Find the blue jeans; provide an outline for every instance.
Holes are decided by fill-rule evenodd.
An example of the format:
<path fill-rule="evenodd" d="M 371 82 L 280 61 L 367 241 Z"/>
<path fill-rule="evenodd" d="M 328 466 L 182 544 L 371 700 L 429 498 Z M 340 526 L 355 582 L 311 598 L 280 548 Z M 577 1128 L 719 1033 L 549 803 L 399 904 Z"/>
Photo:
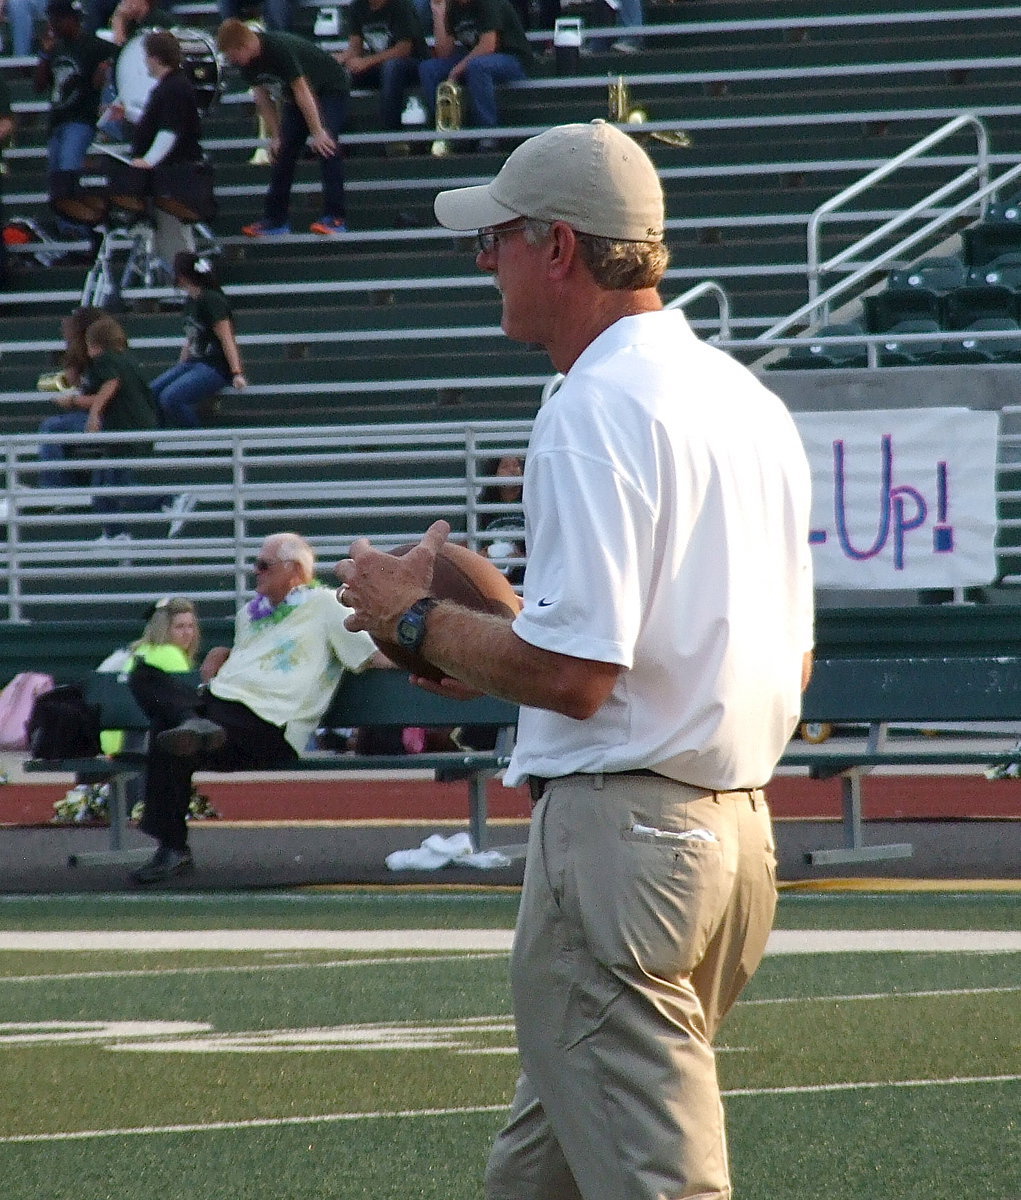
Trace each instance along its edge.
<path fill-rule="evenodd" d="M 44 19 L 46 11 L 46 0 L 8 0 L 8 18 L 11 30 L 13 55 L 20 57 L 32 55 L 36 19 Z"/>
<path fill-rule="evenodd" d="M 103 489 L 130 485 L 132 481 L 132 471 L 125 467 L 95 468 L 92 474 L 92 486 L 95 490 L 93 494 L 92 505 L 93 511 L 106 517 L 110 517 L 118 513 L 129 511 L 133 508 L 133 498 L 125 496 L 108 496 Z M 103 533 L 110 537 L 123 532 L 128 532 L 128 526 L 120 521 L 106 520 L 103 523 Z M 109 448 L 104 448 L 102 452 L 105 457 L 109 452 Z"/>
<path fill-rule="evenodd" d="M 93 138 L 95 126 L 84 122 L 66 121 L 55 127 L 49 138 L 47 146 L 50 199 L 71 195 L 77 187 L 80 175 L 85 163 L 86 151 Z M 57 230 L 65 237 L 82 237 L 90 232 L 87 227 L 67 220 L 57 215 L 56 222 Z"/>
<path fill-rule="evenodd" d="M 39 473 L 39 487 L 65 487 L 74 486 L 78 481 L 74 473 L 63 466 L 69 456 L 68 451 L 71 447 L 56 442 L 50 443 L 40 444 L 39 453 L 40 460 L 54 466 Z M 84 409 L 75 409 L 58 413 L 44 419 L 39 426 L 40 433 L 53 433 L 83 435 L 88 415 Z"/>
<path fill-rule="evenodd" d="M 354 77 L 354 86 L 359 87 L 375 87 L 379 89 L 381 118 L 384 128 L 391 130 L 401 130 L 401 117 L 407 90 L 417 85 L 419 76 L 419 60 L 409 56 L 386 60 L 378 66 L 369 69 Z"/>
<path fill-rule="evenodd" d="M 291 26 L 291 0 L 264 0 L 263 6 L 262 23 L 268 31 L 288 31 Z M 217 0 L 217 4 L 220 22 L 229 18 L 236 18 L 240 16 L 241 5 L 239 0 Z"/>
<path fill-rule="evenodd" d="M 282 106 L 280 129 L 280 149 L 273 164 L 270 184 L 265 201 L 264 217 L 270 225 L 279 226 L 287 221 L 291 188 L 296 165 L 304 150 L 310 132 L 303 115 L 295 104 L 288 102 Z M 329 157 L 319 157 L 323 189 L 323 215 L 343 220 L 345 216 L 343 153 L 339 143 L 335 154 Z M 319 94 L 317 100 L 324 127 L 338 140 L 345 127 L 348 97 L 343 93 L 331 92 Z"/>
<path fill-rule="evenodd" d="M 200 411 L 202 403 L 219 393 L 230 381 L 206 363 L 195 361 L 185 361 L 177 364 L 151 381 L 150 386 L 154 396 L 162 409 L 167 423 L 170 427 L 187 428 L 196 428 L 200 426 Z"/>
<path fill-rule="evenodd" d="M 518 81 L 526 77 L 520 59 L 510 54 L 498 52 L 471 59 L 464 72 L 463 81 L 470 98 L 475 127 L 495 128 L 499 123 L 495 91 L 496 84 Z M 420 65 L 419 74 L 425 107 L 431 124 L 435 123 L 435 95 L 438 84 L 447 78 L 451 69 L 466 56 L 467 51 L 460 51 L 454 55 L 424 60 Z"/>

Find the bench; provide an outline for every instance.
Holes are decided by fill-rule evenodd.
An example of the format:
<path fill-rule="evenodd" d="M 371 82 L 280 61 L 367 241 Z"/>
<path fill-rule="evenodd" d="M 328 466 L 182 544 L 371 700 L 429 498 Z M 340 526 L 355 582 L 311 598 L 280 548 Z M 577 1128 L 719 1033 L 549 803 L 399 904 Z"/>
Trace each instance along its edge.
<path fill-rule="evenodd" d="M 780 767 L 807 768 L 811 779 L 841 778 L 844 845 L 839 848 L 807 852 L 806 862 L 818 866 L 909 857 L 913 851 L 910 843 L 865 844 L 862 823 L 862 784 L 864 776 L 877 767 L 991 766 L 995 763 L 1021 762 L 1021 752 L 945 744 L 929 750 L 900 744 L 887 727 L 892 722 L 905 723 L 921 730 L 947 722 L 967 723 L 1021 721 L 1021 656 L 981 654 L 966 656 L 833 657 L 817 659 L 803 702 L 803 721 L 868 726 L 860 748 L 791 741 L 781 760 Z"/>
<path fill-rule="evenodd" d="M 488 697 L 462 702 L 434 695 L 411 684 L 404 672 L 393 670 L 368 670 L 359 675 L 345 675 L 322 721 L 325 727 L 390 726 L 450 727 L 469 724 L 494 729 L 497 741 L 492 751 L 450 751 L 404 755 L 377 755 L 310 751 L 286 769 L 293 771 L 432 771 L 439 782 L 460 781 L 467 783 L 469 828 L 475 850 L 488 848 L 486 783 L 506 766 L 512 753 L 518 706 Z M 109 849 L 70 856 L 68 866 L 133 864 L 146 860 L 152 851 L 126 849 L 123 843 L 129 816 L 127 783 L 144 771 L 145 755 L 130 752 L 112 756 L 52 760 L 28 759 L 24 765 L 26 772 L 71 772 L 82 783 L 110 785 L 109 813 L 110 817 Z M 136 732 L 147 732 L 149 722 L 137 705 L 127 685 L 117 674 L 94 672 L 84 681 L 86 700 L 99 708 L 101 727 Z"/>

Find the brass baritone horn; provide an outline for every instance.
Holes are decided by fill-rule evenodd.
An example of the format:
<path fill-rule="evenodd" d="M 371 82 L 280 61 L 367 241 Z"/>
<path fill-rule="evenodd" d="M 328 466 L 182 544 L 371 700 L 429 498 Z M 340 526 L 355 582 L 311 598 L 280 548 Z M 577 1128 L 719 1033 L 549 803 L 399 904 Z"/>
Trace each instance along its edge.
<path fill-rule="evenodd" d="M 453 81 L 445 80 L 437 85 L 436 96 L 435 127 L 438 132 L 459 131 L 462 127 L 464 89 Z M 440 139 L 433 142 L 431 148 L 432 154 L 438 156 L 450 154 L 450 145 L 448 141 Z"/>
<path fill-rule="evenodd" d="M 70 390 L 71 386 L 64 371 L 53 373 L 39 375 L 36 387 L 38 391 L 45 391 L 60 392 Z"/>
<path fill-rule="evenodd" d="M 642 108 L 631 108 L 630 91 L 629 86 L 621 75 L 615 79 L 611 78 L 608 84 L 608 118 L 612 123 L 630 125 L 642 125 L 649 119 L 647 114 Z M 673 130 L 651 131 L 643 136 L 677 148 L 690 148 L 693 140 L 685 130 Z"/>

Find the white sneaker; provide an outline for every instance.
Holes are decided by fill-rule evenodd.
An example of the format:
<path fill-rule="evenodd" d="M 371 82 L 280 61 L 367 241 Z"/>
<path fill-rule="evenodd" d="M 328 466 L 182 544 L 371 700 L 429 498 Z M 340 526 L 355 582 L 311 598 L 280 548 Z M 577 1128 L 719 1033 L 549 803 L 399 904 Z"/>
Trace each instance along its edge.
<path fill-rule="evenodd" d="M 188 492 L 181 492 L 162 510 L 172 517 L 168 531 L 168 537 L 176 537 L 181 531 L 185 523 L 184 518 L 195 508 L 196 500 L 193 494 Z"/>

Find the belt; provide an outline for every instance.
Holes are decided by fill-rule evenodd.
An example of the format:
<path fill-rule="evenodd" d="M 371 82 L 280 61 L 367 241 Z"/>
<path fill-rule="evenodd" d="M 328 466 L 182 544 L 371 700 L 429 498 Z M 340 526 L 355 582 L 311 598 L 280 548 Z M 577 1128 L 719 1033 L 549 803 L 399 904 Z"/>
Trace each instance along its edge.
<path fill-rule="evenodd" d="M 528 775 L 528 786 L 532 803 L 536 804 L 541 798 L 546 786 L 556 778 L 566 778 L 566 776 L 558 777 L 544 777 L 533 775 Z M 623 777 L 653 777 L 661 780 L 668 781 L 668 777 L 649 768 L 638 768 L 615 772 L 605 772 L 599 774 L 610 774 Z"/>

